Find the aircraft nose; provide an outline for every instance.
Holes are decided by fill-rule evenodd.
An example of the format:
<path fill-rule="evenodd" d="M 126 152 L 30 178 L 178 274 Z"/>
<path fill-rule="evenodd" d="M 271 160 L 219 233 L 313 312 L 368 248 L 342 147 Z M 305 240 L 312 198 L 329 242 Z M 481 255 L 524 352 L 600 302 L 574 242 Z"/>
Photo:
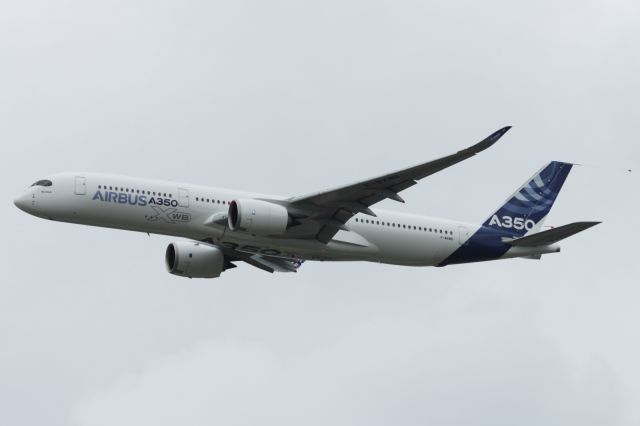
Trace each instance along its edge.
<path fill-rule="evenodd" d="M 15 198 L 14 203 L 18 208 L 26 212 L 29 212 L 29 208 L 30 208 L 32 204 L 31 195 L 26 192 Z"/>

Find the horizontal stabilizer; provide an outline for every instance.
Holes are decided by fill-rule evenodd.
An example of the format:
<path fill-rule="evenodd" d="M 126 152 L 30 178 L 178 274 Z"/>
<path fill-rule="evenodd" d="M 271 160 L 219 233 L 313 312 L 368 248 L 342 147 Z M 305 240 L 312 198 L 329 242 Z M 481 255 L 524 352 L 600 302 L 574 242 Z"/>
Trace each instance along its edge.
<path fill-rule="evenodd" d="M 602 222 L 576 222 L 545 231 L 536 233 L 525 237 L 503 241 L 506 243 L 513 246 L 528 247 L 543 246 L 552 244 L 601 223 Z"/>
<path fill-rule="evenodd" d="M 523 256 L 521 257 L 525 259 L 536 260 L 540 260 L 542 256 L 541 254 L 537 254 L 533 255 Z"/>

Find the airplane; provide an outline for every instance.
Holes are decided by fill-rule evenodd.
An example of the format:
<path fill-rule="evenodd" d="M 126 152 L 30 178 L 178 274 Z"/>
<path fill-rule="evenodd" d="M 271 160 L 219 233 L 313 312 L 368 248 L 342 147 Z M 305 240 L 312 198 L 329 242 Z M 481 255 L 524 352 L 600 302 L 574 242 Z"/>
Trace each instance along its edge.
<path fill-rule="evenodd" d="M 296 272 L 304 261 L 364 261 L 407 266 L 441 266 L 513 258 L 540 259 L 543 254 L 560 252 L 559 241 L 600 223 L 596 222 L 577 222 L 546 230 L 541 227 L 574 164 L 552 160 L 529 179 L 480 225 L 393 211 L 370 209 L 375 204 L 386 199 L 404 203 L 399 193 L 435 173 L 476 155 L 494 144 L 512 127 L 508 126 L 497 131 L 475 145 L 444 157 L 391 173 L 343 186 L 306 195 L 289 197 L 251 193 L 220 188 L 98 173 L 58 173 L 37 181 L 13 201 L 18 208 L 34 216 L 56 221 L 173 236 L 186 239 L 169 243 L 165 253 L 166 269 L 173 275 L 192 278 L 215 278 L 241 261 L 268 272 Z"/>

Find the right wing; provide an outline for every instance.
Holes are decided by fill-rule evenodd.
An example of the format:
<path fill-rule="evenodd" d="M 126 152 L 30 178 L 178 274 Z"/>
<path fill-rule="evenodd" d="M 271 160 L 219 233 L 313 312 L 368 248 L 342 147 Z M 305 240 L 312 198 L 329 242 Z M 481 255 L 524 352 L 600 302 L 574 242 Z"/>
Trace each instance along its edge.
<path fill-rule="evenodd" d="M 358 213 L 363 213 L 375 216 L 369 207 L 385 199 L 389 199 L 404 202 L 398 193 L 416 184 L 419 180 L 471 157 L 491 146 L 501 138 L 511 127 L 507 126 L 495 132 L 480 142 L 470 147 L 444 157 L 401 170 L 345 186 L 289 199 L 286 202 L 287 207 L 302 212 L 296 219 L 302 223 L 314 220 L 317 226 L 307 227 L 316 231 L 307 238 L 315 238 L 324 243 L 329 242 L 333 237 L 351 217 Z M 295 235 L 296 238 L 304 238 L 304 235 Z"/>

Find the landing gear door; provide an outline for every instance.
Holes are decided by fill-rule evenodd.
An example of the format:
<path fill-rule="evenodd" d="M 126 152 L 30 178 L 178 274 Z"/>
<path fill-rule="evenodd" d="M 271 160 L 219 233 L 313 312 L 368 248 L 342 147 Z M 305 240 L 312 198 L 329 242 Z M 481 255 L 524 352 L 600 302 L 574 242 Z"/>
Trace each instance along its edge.
<path fill-rule="evenodd" d="M 469 238 L 469 231 L 467 227 L 465 226 L 459 226 L 458 229 L 458 241 L 460 245 L 465 245 Z"/>
<path fill-rule="evenodd" d="M 189 207 L 189 193 L 188 189 L 184 188 L 178 188 L 178 201 L 179 207 Z"/>
<path fill-rule="evenodd" d="M 75 182 L 74 193 L 77 195 L 86 195 L 86 178 L 81 176 L 76 176 L 75 178 Z"/>

